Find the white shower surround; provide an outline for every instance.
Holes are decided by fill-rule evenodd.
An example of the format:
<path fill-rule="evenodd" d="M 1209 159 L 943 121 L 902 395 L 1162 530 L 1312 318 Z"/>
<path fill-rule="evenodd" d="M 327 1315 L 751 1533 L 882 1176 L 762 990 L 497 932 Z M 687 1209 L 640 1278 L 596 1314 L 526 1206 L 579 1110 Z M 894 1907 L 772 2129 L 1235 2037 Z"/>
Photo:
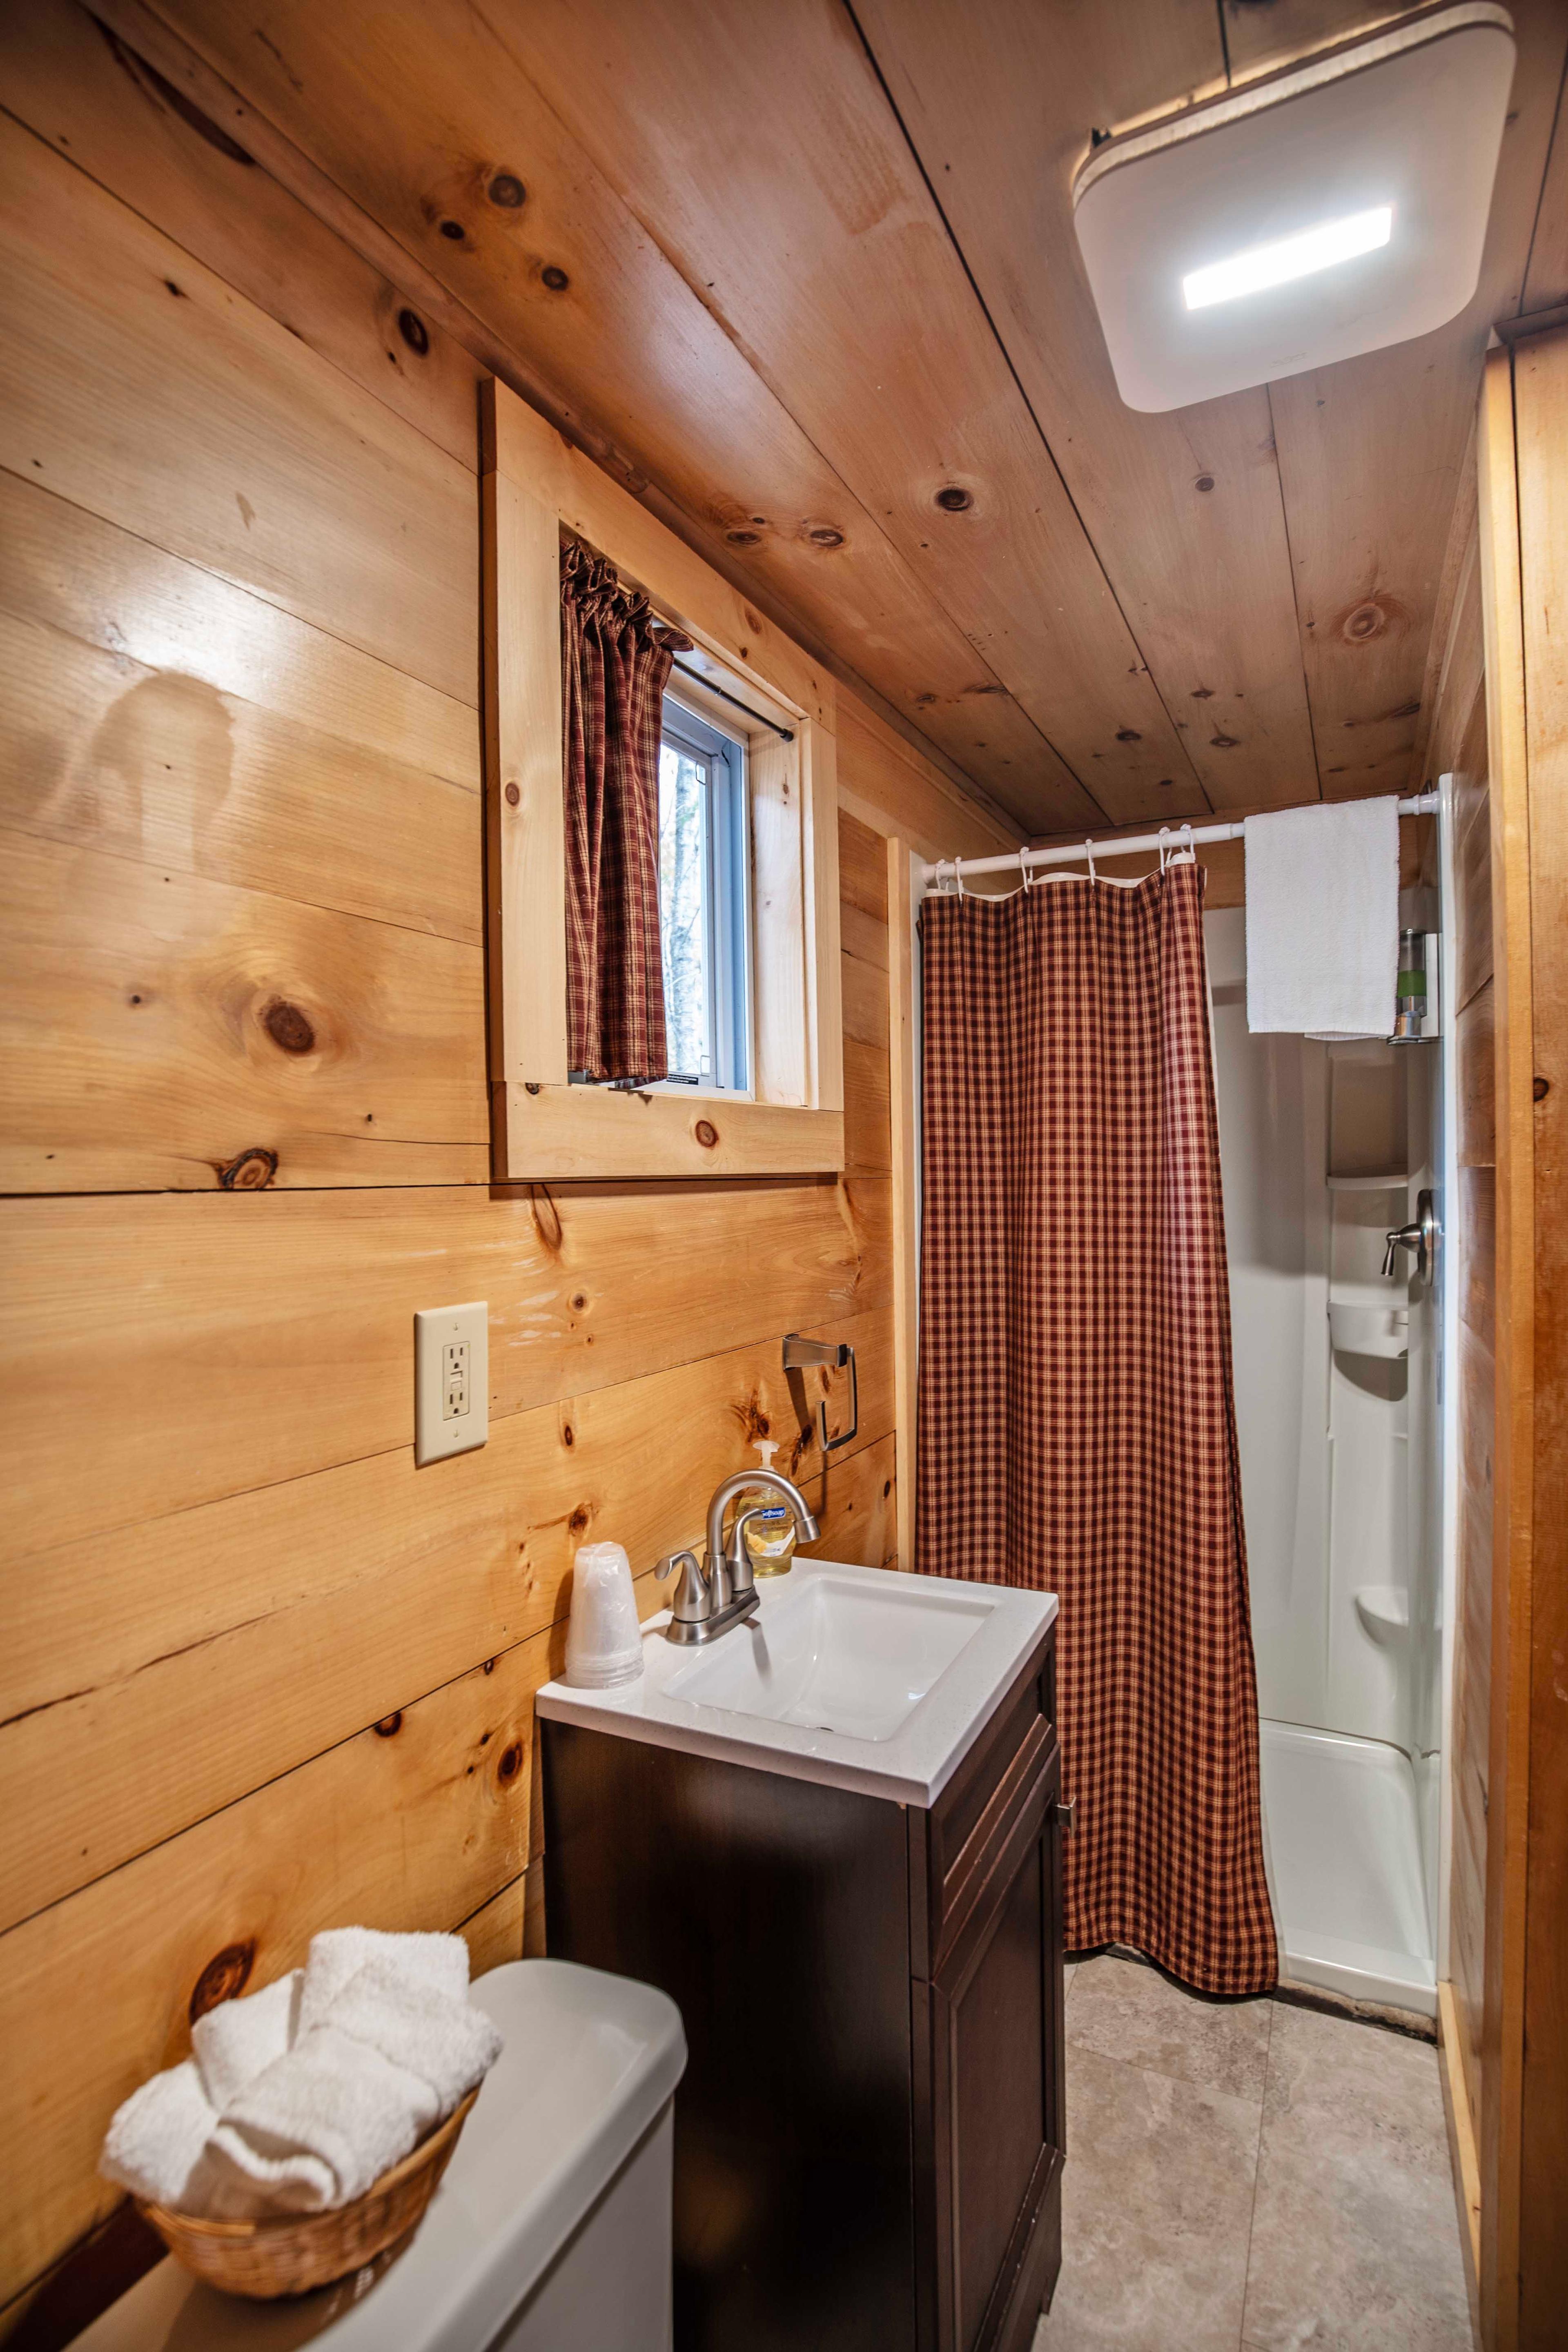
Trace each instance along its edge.
<path fill-rule="evenodd" d="M 1330 1047 L 1296 1035 L 1249 1035 L 1245 1005 L 1245 915 L 1220 909 L 1206 917 L 1233 1317 L 1238 1431 L 1263 1737 L 1264 1799 L 1284 1975 L 1431 2015 L 1435 2011 L 1438 1874 L 1440 1551 L 1425 1450 L 1436 1444 L 1436 1327 L 1428 1293 L 1380 1276 L 1384 1231 L 1407 1218 L 1431 1170 L 1410 1162 L 1409 1141 L 1432 1130 L 1425 1089 L 1434 1076 L 1435 1048 Z M 1409 1356 L 1349 1356 L 1330 1347 L 1330 1303 L 1351 1309 L 1340 1324 L 1409 1309 Z M 1338 1107 L 1335 1156 L 1331 1156 L 1331 1095 Z"/>

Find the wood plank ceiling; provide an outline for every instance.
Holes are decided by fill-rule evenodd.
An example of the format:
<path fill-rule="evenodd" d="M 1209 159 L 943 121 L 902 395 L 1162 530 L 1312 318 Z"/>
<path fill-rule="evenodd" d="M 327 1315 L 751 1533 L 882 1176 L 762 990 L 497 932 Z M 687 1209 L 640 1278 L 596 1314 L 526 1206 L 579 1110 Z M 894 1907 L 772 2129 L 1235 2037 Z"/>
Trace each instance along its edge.
<path fill-rule="evenodd" d="M 1237 82 L 1392 14 L 1355 0 L 156 0 L 156 16 L 299 151 L 350 236 L 361 223 L 442 288 L 569 434 L 657 503 L 727 572 L 1032 835 L 1406 789 L 1423 775 L 1434 623 L 1445 606 L 1449 533 L 1486 341 L 1494 322 L 1568 300 L 1568 131 L 1552 152 L 1568 31 L 1561 0 L 1513 0 L 1521 56 L 1480 286 L 1462 317 L 1417 342 L 1163 416 L 1136 415 L 1118 399 L 1075 247 L 1068 185 L 1090 136 Z M 143 0 L 93 0 L 99 14 L 134 39 Z"/>

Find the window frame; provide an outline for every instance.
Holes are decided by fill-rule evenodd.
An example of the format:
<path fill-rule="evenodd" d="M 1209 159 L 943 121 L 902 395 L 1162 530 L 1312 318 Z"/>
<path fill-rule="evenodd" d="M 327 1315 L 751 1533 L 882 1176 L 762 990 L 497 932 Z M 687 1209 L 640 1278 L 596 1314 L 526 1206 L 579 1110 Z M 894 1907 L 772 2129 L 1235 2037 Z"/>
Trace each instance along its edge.
<path fill-rule="evenodd" d="M 493 1179 L 500 1181 L 839 1173 L 844 1162 L 834 682 L 707 563 L 501 384 L 490 378 L 482 387 L 481 540 L 483 572 L 487 956 Z M 720 730 L 745 740 L 750 821 L 752 1086 L 748 1094 L 668 1085 L 635 1090 L 571 1084 L 566 1065 L 565 882 L 559 551 L 563 532 L 592 545 L 695 646 L 682 659 L 679 699 L 700 709 L 704 680 L 746 709 L 714 703 Z"/>
<path fill-rule="evenodd" d="M 713 1076 L 709 1080 L 673 1076 L 663 1083 L 691 1096 L 705 1093 L 728 1100 L 753 1099 L 755 1053 L 752 1028 L 751 827 L 746 738 L 690 709 L 673 682 L 665 689 L 660 746 L 667 742 L 706 767 L 709 828 L 706 846 L 708 962 L 710 980 Z M 737 1083 L 717 1074 L 735 1066 L 737 1027 L 741 1034 L 744 1075 Z"/>

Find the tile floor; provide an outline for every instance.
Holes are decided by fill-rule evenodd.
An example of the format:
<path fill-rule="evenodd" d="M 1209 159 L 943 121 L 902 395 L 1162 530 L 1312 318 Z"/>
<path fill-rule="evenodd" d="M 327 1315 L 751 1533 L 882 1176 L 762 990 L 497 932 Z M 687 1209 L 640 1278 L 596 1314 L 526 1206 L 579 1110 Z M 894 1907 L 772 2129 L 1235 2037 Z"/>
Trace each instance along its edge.
<path fill-rule="evenodd" d="M 1373 2027 L 1266 2000 L 1225 2005 L 1190 1998 L 1152 1969 L 1106 1956 L 1070 1971 L 1067 2002 L 1068 2159 L 1064 2179 L 1064 2263 L 1050 2314 L 1041 2321 L 1033 2352 L 1470 2352 L 1472 2343 L 1435 2046 Z"/>

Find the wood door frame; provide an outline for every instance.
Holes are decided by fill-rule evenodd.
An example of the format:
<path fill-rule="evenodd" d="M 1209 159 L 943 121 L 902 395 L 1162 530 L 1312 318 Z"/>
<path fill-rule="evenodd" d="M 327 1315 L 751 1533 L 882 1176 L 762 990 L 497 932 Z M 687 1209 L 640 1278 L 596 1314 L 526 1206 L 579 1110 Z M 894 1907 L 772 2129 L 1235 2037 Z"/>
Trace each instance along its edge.
<path fill-rule="evenodd" d="M 1563 1089 L 1568 1088 L 1568 830 L 1559 811 L 1568 782 L 1568 667 L 1562 654 L 1558 573 L 1568 511 L 1568 332 L 1559 327 L 1488 354 L 1481 399 L 1479 466 L 1490 787 L 1496 1036 L 1497 1221 L 1496 1413 L 1486 1938 L 1480 2112 L 1480 2327 L 1486 2352 L 1540 2352 L 1558 2339 L 1565 2284 L 1563 2222 L 1568 2189 L 1568 1977 L 1561 1920 L 1568 1853 L 1563 1794 L 1568 1786 L 1568 1711 L 1563 1694 L 1568 1639 L 1568 1515 L 1562 1425 L 1568 1404 L 1568 1256 L 1559 1238 Z"/>

